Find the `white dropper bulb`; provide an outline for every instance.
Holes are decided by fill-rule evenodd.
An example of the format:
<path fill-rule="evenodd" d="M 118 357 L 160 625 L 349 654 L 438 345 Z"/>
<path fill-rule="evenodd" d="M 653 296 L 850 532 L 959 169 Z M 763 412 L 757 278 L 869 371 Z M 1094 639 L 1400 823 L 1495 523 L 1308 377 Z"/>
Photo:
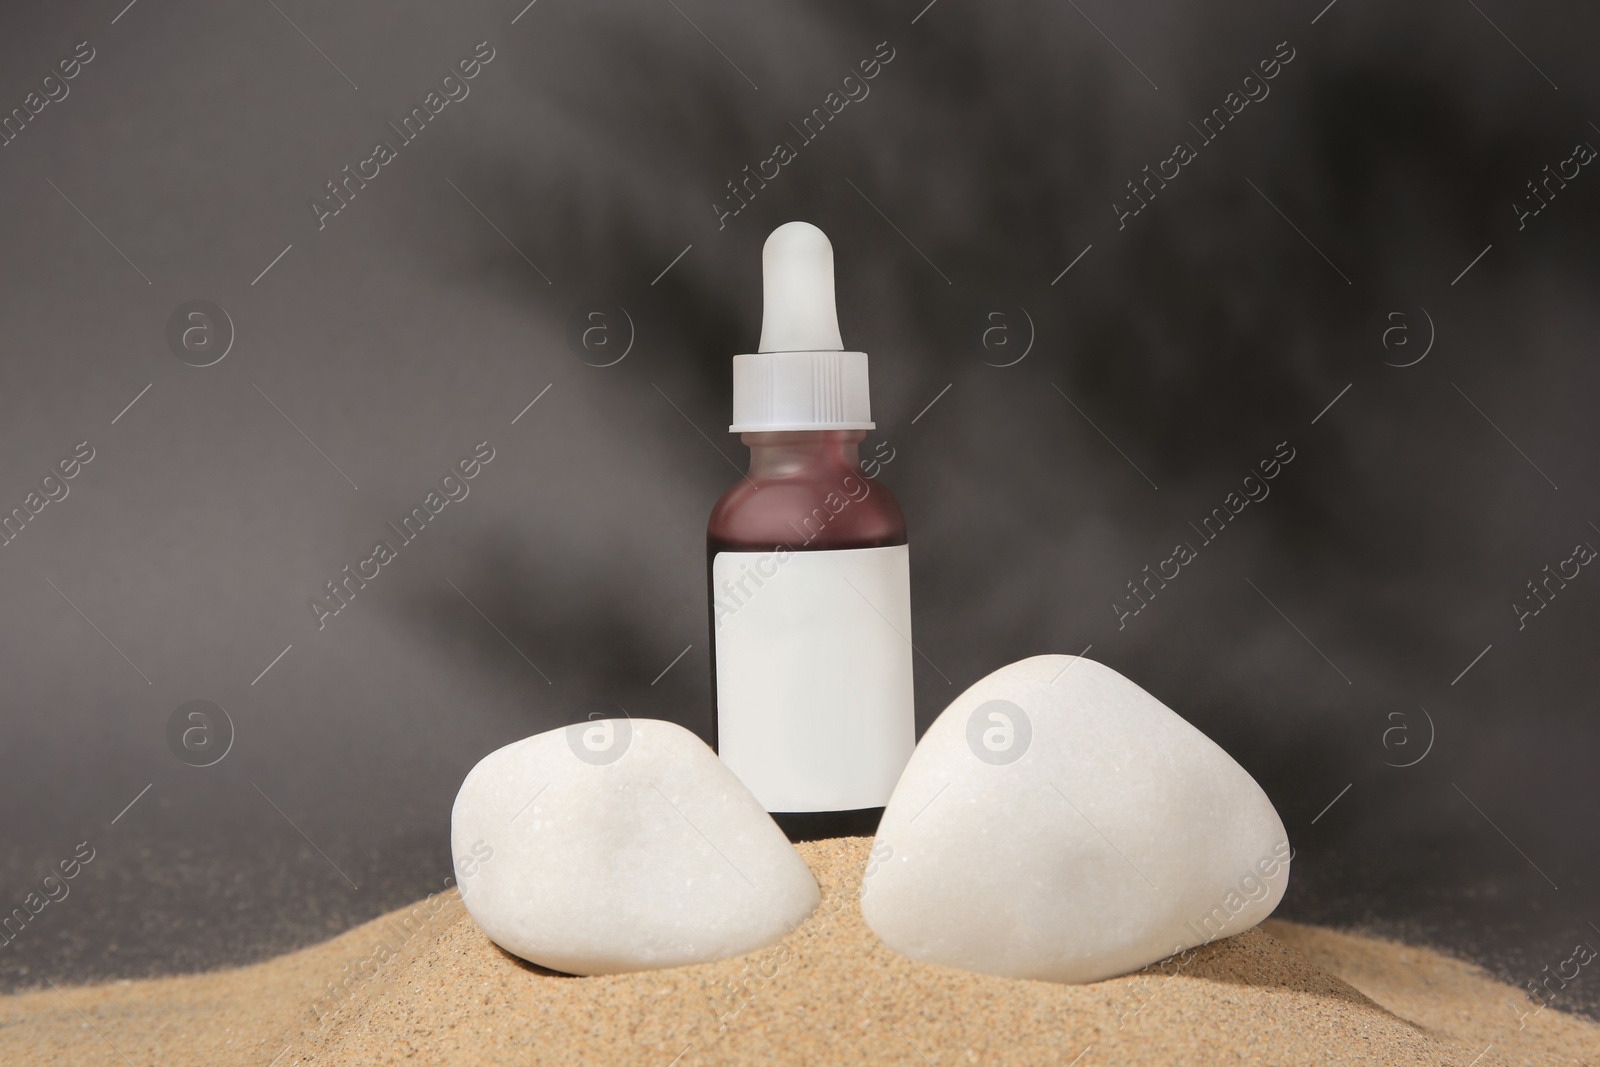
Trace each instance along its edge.
<path fill-rule="evenodd" d="M 769 236 L 763 248 L 763 319 L 759 353 L 843 351 L 843 345 L 837 319 L 832 245 L 820 228 L 802 221 L 792 221 L 778 227 Z"/>
<path fill-rule="evenodd" d="M 814 225 L 794 220 L 775 229 L 765 243 L 763 253 L 763 323 L 758 352 L 733 356 L 733 421 L 729 432 L 740 433 L 872 429 L 868 375 L 868 358 L 865 353 L 844 351 L 836 313 L 832 246 L 824 233 Z"/>

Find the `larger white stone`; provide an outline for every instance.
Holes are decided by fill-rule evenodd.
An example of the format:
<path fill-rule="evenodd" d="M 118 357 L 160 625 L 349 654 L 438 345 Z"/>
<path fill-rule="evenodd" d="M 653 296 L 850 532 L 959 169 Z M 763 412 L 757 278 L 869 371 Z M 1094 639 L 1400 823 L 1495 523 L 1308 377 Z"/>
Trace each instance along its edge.
<path fill-rule="evenodd" d="M 897 785 L 878 830 L 860 901 L 865 920 L 886 944 L 911 958 L 1011 977 L 1084 983 L 1122 974 L 1207 941 L 1246 930 L 1271 914 L 1286 888 L 1290 852 L 1282 822 L 1256 781 L 1223 750 L 1140 687 L 1104 665 L 1080 657 L 1052 655 L 1015 662 L 985 677 L 958 697 L 927 730 Z"/>
<path fill-rule="evenodd" d="M 772 944 L 811 913 L 819 902 L 819 888 L 802 858 L 750 792 L 697 736 L 670 722 L 647 719 L 610 719 L 586 722 L 529 737 L 488 754 L 465 778 L 453 807 L 451 839 L 457 877 L 465 907 L 490 938 L 506 950 L 548 968 L 581 975 L 621 973 L 723 959 Z"/>

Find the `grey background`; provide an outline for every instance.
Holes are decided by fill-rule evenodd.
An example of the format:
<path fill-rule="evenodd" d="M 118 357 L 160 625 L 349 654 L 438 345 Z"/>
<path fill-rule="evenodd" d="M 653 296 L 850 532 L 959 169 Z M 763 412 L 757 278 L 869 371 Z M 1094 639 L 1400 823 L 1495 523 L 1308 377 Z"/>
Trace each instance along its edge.
<path fill-rule="evenodd" d="M 1281 916 L 1374 929 L 1453 950 L 1522 985 L 1597 931 L 1596 577 L 1586 570 L 1520 632 L 1509 603 L 1596 530 L 1596 189 L 1590 166 L 1519 232 L 1512 203 L 1581 139 L 1596 145 L 1596 9 L 1578 4 L 1113 4 L 575 3 L 116 3 L 8 5 L 0 20 L 0 108 L 13 108 L 83 39 L 97 56 L 1 155 L 0 503 L 11 508 L 82 439 L 97 456 L 1 555 L 0 903 L 12 908 L 84 839 L 97 857 L 0 957 L 0 988 L 183 971 L 256 960 L 314 941 L 438 888 L 449 871 L 448 809 L 463 774 L 493 747 L 579 718 L 597 700 L 704 729 L 709 715 L 703 522 L 744 454 L 727 427 L 730 359 L 758 337 L 760 242 L 791 217 L 817 222 L 835 241 L 845 341 L 872 354 L 873 407 L 912 534 L 919 723 L 988 671 L 1031 653 L 1092 650 L 1231 750 L 1273 796 L 1298 852 Z M 497 456 L 433 525 L 322 631 L 306 603 L 482 440 Z M 496 58 L 321 231 L 307 203 L 483 40 Z M 1110 604 L 1284 440 L 1295 461 L 1124 630 Z M 719 230 L 711 204 L 885 39 L 896 58 L 745 210 Z M 1296 57 L 1170 187 L 1119 231 L 1111 205 L 1284 40 Z M 202 770 L 175 759 L 163 736 L 171 710 L 193 698 L 220 703 L 238 731 L 227 757 Z M 202 370 L 177 360 L 164 337 L 173 308 L 197 298 L 222 305 L 237 331 L 227 358 Z M 601 303 L 627 308 L 635 344 L 615 367 L 590 367 L 568 345 L 569 322 Z M 997 309 L 1022 340 L 1033 322 L 1025 360 L 982 342 Z M 1582 974 L 1556 1006 L 1596 1009 L 1600 979 Z M 1411 347 L 1383 342 L 1401 320 Z"/>

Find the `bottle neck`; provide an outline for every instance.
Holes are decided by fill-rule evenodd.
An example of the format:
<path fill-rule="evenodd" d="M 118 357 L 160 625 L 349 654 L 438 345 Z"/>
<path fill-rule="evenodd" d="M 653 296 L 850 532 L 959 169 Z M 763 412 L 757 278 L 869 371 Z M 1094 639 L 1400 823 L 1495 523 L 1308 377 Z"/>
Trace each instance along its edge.
<path fill-rule="evenodd" d="M 798 476 L 821 469 L 859 469 L 859 445 L 866 435 L 865 430 L 823 430 L 817 431 L 751 432 L 741 434 L 741 440 L 751 451 L 749 475 L 758 479 L 774 479 Z"/>

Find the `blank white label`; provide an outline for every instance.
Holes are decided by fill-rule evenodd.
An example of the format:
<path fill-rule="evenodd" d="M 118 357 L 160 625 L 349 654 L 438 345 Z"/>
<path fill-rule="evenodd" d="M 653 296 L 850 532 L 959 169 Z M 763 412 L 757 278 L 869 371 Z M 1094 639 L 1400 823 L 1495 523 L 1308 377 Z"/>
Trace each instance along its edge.
<path fill-rule="evenodd" d="M 908 545 L 875 548 L 825 551 L 718 552 L 712 566 L 718 698 L 718 748 L 723 760 L 770 812 L 845 811 L 885 805 L 915 744 Z"/>

